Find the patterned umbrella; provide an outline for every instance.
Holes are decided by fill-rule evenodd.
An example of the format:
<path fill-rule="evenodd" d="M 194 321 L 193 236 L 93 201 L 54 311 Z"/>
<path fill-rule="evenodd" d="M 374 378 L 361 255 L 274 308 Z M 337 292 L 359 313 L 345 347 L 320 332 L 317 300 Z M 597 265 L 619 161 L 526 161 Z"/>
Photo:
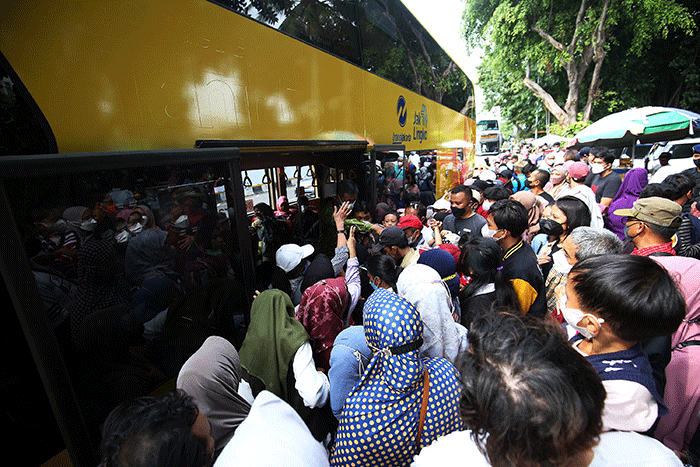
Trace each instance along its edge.
<path fill-rule="evenodd" d="M 638 141 L 642 144 L 680 139 L 691 136 L 700 134 L 700 114 L 681 109 L 649 106 L 649 107 L 634 108 L 609 115 L 595 122 L 577 134 L 567 147 L 577 149 L 587 146 L 605 146 L 610 148 L 634 146 Z"/>

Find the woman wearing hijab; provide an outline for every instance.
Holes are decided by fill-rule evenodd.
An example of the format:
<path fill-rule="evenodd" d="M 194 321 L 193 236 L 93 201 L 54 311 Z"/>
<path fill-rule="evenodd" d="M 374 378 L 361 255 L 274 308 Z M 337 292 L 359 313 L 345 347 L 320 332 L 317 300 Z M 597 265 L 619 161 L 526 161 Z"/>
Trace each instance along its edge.
<path fill-rule="evenodd" d="M 418 264 L 424 264 L 436 270 L 449 289 L 452 301 L 454 305 L 453 309 L 459 316 L 459 300 L 458 296 L 460 287 L 460 280 L 458 276 L 457 266 L 457 262 L 452 254 L 447 251 L 440 248 L 436 248 L 422 252 L 418 260 Z"/>
<path fill-rule="evenodd" d="M 167 231 L 154 229 L 146 229 L 130 240 L 126 250 L 124 267 L 127 277 L 132 281 L 134 285 L 142 285 L 145 280 L 156 278 L 169 278 L 175 282 L 179 279 L 174 267 L 173 259 L 169 253 L 165 248 L 165 243 L 167 236 Z"/>
<path fill-rule="evenodd" d="M 545 191 L 551 195 L 555 200 L 566 195 L 569 190 L 571 189 L 567 181 L 567 172 L 563 165 L 555 165 L 550 172 L 550 179 L 548 183 L 545 187 Z"/>
<path fill-rule="evenodd" d="M 210 336 L 199 349 L 183 365 L 177 377 L 177 388 L 183 390 L 194 398 L 199 410 L 209 421 L 215 448 L 214 455 L 214 461 L 232 437 L 235 431 L 248 414 L 251 407 L 248 401 L 239 394 L 238 390 L 241 379 L 241 366 L 239 357 L 233 345 L 227 340 L 219 336 Z"/>
<path fill-rule="evenodd" d="M 459 412 L 460 385 L 455 367 L 443 358 L 422 358 L 419 354 L 423 336 L 423 324 L 417 309 L 406 300 L 385 289 L 379 289 L 372 294 L 365 305 L 364 331 L 368 346 L 375 353 L 357 385 L 350 394 L 343 408 L 330 460 L 333 466 L 370 465 L 375 467 L 392 466 L 408 466 L 416 454 L 439 437 L 462 428 Z"/>
<path fill-rule="evenodd" d="M 277 201 L 276 205 L 276 209 L 274 213 L 275 217 L 280 218 L 287 220 L 291 220 L 291 218 L 293 213 L 290 208 L 288 198 L 285 196 L 280 196 Z"/>
<path fill-rule="evenodd" d="M 635 168 L 626 173 L 619 189 L 616 195 L 613 199 L 607 211 L 607 215 L 604 218 L 604 227 L 616 234 L 621 240 L 625 239 L 624 229 L 627 218 L 618 216 L 614 214 L 615 210 L 632 208 L 633 204 L 639 197 L 642 190 L 648 183 L 648 173 L 646 169 L 640 168 Z"/>
<path fill-rule="evenodd" d="M 344 327 L 344 319 L 350 305 L 350 295 L 344 277 L 321 280 L 307 289 L 302 296 L 301 302 L 296 313 L 296 317 L 302 324 L 308 333 L 311 340 L 314 360 L 317 368 L 321 368 L 326 374 L 330 367 L 329 359 L 334 340 Z"/>
<path fill-rule="evenodd" d="M 529 191 L 520 191 L 513 194 L 510 198 L 519 202 L 528 210 L 528 228 L 524 233 L 524 240 L 529 244 L 532 240 L 539 232 L 540 228 L 539 223 L 543 212 L 547 204 L 544 199 L 535 195 Z"/>
<path fill-rule="evenodd" d="M 466 329 L 455 321 L 453 303 L 449 289 L 436 270 L 424 264 L 409 265 L 400 275 L 397 284 L 398 295 L 412 304 L 418 311 L 424 326 L 423 343 L 420 349 L 421 356 L 428 357 L 442 357 L 454 363 L 461 352 L 467 350 Z"/>
<path fill-rule="evenodd" d="M 269 289 L 259 294 L 251 306 L 250 320 L 245 339 L 239 352 L 241 364 L 248 374 L 252 392 L 255 397 L 263 390 L 271 392 L 292 406 L 306 423 L 316 439 L 321 440 L 335 427 L 328 420 L 333 418 L 328 402 L 330 386 L 327 376 L 323 372 L 316 369 L 309 335 L 302 324 L 294 316 L 294 307 L 288 295 L 276 289 Z"/>
<path fill-rule="evenodd" d="M 364 333 L 363 325 L 355 325 L 347 328 L 338 334 L 333 344 L 330 356 L 330 367 L 328 374 L 330 385 L 330 403 L 334 416 L 339 419 L 346 401 L 350 393 L 359 381 L 372 357 L 372 353 L 367 344 Z"/>
<path fill-rule="evenodd" d="M 158 228 L 155 221 L 155 217 L 153 213 L 150 208 L 144 205 L 138 205 L 133 208 L 133 212 L 139 212 L 144 220 L 143 225 L 143 229 L 156 229 Z"/>

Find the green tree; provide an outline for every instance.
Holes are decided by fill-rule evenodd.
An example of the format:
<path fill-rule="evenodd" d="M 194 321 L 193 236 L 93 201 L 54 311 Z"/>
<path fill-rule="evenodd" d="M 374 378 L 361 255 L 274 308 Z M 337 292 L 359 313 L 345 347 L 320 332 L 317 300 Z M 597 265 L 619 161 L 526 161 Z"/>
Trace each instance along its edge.
<path fill-rule="evenodd" d="M 607 94 L 602 87 L 607 54 L 624 40 L 627 46 L 624 57 L 641 57 L 660 38 L 679 33 L 689 36 L 697 29 L 690 7 L 676 0 L 558 0 L 467 0 L 463 21 L 463 33 L 469 47 L 485 44 L 485 59 L 480 70 L 480 84 L 491 104 L 500 106 L 502 111 L 515 116 L 526 102 L 526 97 L 512 98 L 511 92 L 529 93 L 541 101 L 563 129 L 577 121 L 577 115 L 581 111 L 583 121 L 589 121 L 595 106 L 606 98 L 612 101 L 617 96 Z M 507 79 L 499 84 L 498 78 L 505 74 Z"/>

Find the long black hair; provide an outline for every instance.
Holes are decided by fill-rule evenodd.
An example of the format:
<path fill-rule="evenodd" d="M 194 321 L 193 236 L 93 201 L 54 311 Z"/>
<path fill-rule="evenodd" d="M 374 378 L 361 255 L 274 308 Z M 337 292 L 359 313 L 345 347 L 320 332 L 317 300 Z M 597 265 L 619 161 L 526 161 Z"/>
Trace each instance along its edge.
<path fill-rule="evenodd" d="M 378 277 L 395 291 L 396 291 L 396 285 L 399 275 L 402 270 L 401 266 L 397 266 L 395 260 L 390 256 L 382 254 L 383 255 L 374 255 L 369 258 L 365 264 L 365 268 L 370 275 Z"/>
<path fill-rule="evenodd" d="M 462 324 L 471 322 L 470 314 L 474 311 L 468 308 L 469 299 L 480 289 L 488 284 L 495 284 L 495 299 L 492 306 L 496 308 L 520 309 L 519 301 L 512 285 L 503 272 L 502 261 L 502 252 L 499 245 L 494 239 L 482 237 L 476 237 L 466 242 L 461 248 L 460 269 L 462 273 L 471 277 L 471 282 L 460 291 L 460 303 L 462 307 Z"/>

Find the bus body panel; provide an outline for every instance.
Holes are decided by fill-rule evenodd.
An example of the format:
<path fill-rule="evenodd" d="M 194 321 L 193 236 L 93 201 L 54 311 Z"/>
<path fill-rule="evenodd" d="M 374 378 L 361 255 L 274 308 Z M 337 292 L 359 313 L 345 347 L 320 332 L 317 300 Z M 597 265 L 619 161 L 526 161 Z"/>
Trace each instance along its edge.
<path fill-rule="evenodd" d="M 474 120 L 307 44 L 204 0 L 157 1 L 92 1 L 42 2 L 35 0 L 0 5 L 0 48 L 47 118 L 57 140 L 59 152 L 176 148 L 192 147 L 196 139 L 259 140 L 366 140 L 373 144 L 405 144 L 407 150 L 431 149 L 451 140 L 474 141 Z M 405 121 L 400 121 L 397 109 L 401 98 L 405 101 Z"/>

